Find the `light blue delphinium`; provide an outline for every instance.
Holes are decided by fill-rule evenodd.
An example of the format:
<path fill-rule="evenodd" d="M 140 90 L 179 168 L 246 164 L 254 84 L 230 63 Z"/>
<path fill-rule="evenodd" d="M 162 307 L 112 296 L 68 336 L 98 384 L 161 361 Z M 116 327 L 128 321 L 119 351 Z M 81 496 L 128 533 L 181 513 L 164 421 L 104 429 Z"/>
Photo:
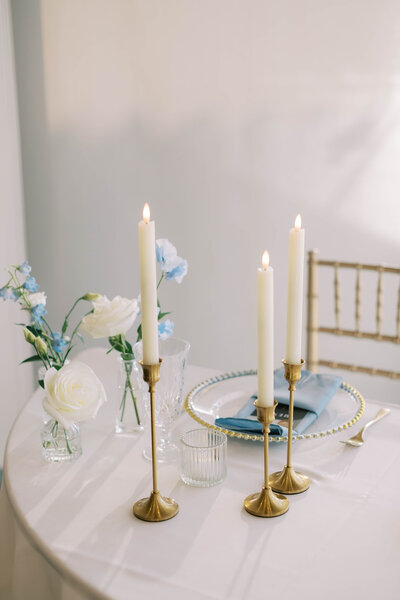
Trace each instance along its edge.
<path fill-rule="evenodd" d="M 31 310 L 32 321 L 41 324 L 43 321 L 41 317 L 43 317 L 46 313 L 47 315 L 47 311 L 44 304 L 38 304 Z"/>
<path fill-rule="evenodd" d="M 67 345 L 67 341 L 63 338 L 61 333 L 59 332 L 54 332 L 53 335 L 52 342 L 52 346 L 56 353 L 62 353 L 64 349 Z"/>
<path fill-rule="evenodd" d="M 177 255 L 177 248 L 167 239 L 158 239 L 156 242 L 156 258 L 161 270 L 161 275 L 157 285 L 157 290 L 164 280 L 171 281 L 175 280 L 177 283 L 181 283 L 188 271 L 188 261 Z M 167 339 L 173 334 L 174 324 L 170 319 L 163 320 L 170 312 L 161 311 L 159 300 L 158 303 L 158 335 L 160 339 Z M 142 339 L 142 323 L 140 323 L 137 332 L 138 335 L 137 340 Z M 141 299 L 139 294 L 138 300 L 139 308 L 139 316 L 141 316 Z"/>
<path fill-rule="evenodd" d="M 0 289 L 0 298 L 2 298 L 4 302 L 5 301 L 8 299 L 9 295 L 8 288 L 5 286 Z"/>
<path fill-rule="evenodd" d="M 174 328 L 174 324 L 171 320 L 167 319 L 164 321 L 162 321 L 158 323 L 158 337 L 163 340 L 167 339 L 168 338 L 172 335 Z"/>
<path fill-rule="evenodd" d="M 13 300 L 14 302 L 17 301 L 20 297 L 21 296 L 21 292 L 18 290 L 14 288 L 10 288 L 9 291 L 9 299 Z"/>
<path fill-rule="evenodd" d="M 31 266 L 26 262 L 28 261 L 24 261 L 24 263 L 19 266 L 18 269 L 23 275 L 27 276 L 29 275 L 31 271 Z"/>
<path fill-rule="evenodd" d="M 174 262 L 171 266 L 169 270 L 165 274 L 165 280 L 176 280 L 177 283 L 181 283 L 188 271 L 188 261 L 177 256 Z"/>
<path fill-rule="evenodd" d="M 27 290 L 31 292 L 35 292 L 39 290 L 39 286 L 36 281 L 35 277 L 31 276 L 32 277 L 28 277 L 23 285 L 23 287 Z"/>
<path fill-rule="evenodd" d="M 177 251 L 174 245 L 167 239 L 157 239 L 156 242 L 156 255 L 157 261 L 160 265 L 161 269 L 165 272 L 170 270 L 171 262 L 175 259 L 177 255 Z"/>
<path fill-rule="evenodd" d="M 179 283 L 181 283 L 188 270 L 188 264 L 186 260 L 178 256 L 175 246 L 167 239 L 160 239 L 156 241 L 156 253 L 157 261 L 160 265 L 161 269 L 166 280 L 175 280 Z"/>

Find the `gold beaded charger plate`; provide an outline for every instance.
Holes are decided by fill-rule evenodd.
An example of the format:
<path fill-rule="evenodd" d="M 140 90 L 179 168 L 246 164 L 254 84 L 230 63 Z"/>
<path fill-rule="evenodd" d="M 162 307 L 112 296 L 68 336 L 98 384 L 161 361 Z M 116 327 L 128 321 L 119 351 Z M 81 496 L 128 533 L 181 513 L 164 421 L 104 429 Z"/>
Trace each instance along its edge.
<path fill-rule="evenodd" d="M 254 369 L 225 373 L 208 379 L 196 385 L 188 394 L 185 401 L 184 408 L 195 421 L 203 426 L 220 431 L 231 437 L 258 442 L 264 439 L 263 435 L 236 431 L 219 427 L 214 424 L 216 418 L 232 417 L 238 412 L 255 392 L 257 388 L 257 373 Z M 327 406 L 304 433 L 293 435 L 292 439 L 299 440 L 318 438 L 334 434 L 349 428 L 359 420 L 365 409 L 365 401 L 361 394 L 353 387 L 343 382 Z M 287 442 L 289 436 L 269 435 L 271 442 Z"/>

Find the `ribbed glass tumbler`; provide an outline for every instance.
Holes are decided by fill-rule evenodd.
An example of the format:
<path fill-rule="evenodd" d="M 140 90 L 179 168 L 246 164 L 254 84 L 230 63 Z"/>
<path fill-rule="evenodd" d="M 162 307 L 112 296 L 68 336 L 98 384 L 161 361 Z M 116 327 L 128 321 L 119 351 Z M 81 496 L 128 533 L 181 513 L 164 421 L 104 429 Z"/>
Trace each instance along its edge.
<path fill-rule="evenodd" d="M 209 429 L 198 429 L 185 432 L 180 439 L 180 471 L 182 481 L 188 485 L 200 487 L 210 487 L 219 484 L 225 479 L 227 468 L 226 464 L 227 452 L 227 438 L 225 434 L 221 432 Z"/>

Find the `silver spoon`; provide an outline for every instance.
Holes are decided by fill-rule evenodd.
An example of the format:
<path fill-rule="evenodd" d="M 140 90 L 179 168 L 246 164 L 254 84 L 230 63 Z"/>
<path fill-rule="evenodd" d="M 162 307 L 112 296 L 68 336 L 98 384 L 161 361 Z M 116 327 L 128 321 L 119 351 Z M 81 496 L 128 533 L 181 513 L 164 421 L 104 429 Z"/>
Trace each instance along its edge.
<path fill-rule="evenodd" d="M 363 434 L 366 430 L 368 428 L 373 424 L 377 422 L 383 418 L 390 413 L 390 409 L 386 408 L 381 408 L 378 412 L 375 417 L 364 426 L 356 435 L 349 439 L 344 441 L 340 440 L 342 443 L 356 447 L 360 446 L 364 443 Z"/>

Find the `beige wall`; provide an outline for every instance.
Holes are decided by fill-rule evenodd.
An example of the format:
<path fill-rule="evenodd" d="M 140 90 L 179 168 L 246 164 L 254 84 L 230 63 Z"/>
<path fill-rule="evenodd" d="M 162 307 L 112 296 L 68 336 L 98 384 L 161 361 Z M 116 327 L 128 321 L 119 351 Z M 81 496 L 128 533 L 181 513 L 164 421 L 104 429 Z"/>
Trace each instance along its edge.
<path fill-rule="evenodd" d="M 174 311 L 177 334 L 192 341 L 191 361 L 223 369 L 249 368 L 256 363 L 255 275 L 264 247 L 269 249 L 276 276 L 276 365 L 284 354 L 288 229 L 301 211 L 306 229 L 306 248 L 318 247 L 324 257 L 399 264 L 400 114 L 400 9 L 397 1 L 244 0 L 176 1 L 145 0 L 13 0 L 13 6 L 27 210 L 29 255 L 41 284 L 50 296 L 49 308 L 54 318 L 60 320 L 68 304 L 84 290 L 132 296 L 138 294 L 137 224 L 143 203 L 148 200 L 157 224 L 157 236 L 172 239 L 191 267 L 183 285 L 167 284 L 160 295 L 164 306 Z M 399 364 L 397 348 L 386 347 L 379 362 Z M 363 356 L 356 347 L 349 359 L 373 363 L 374 345 Z M 376 396 L 382 390 L 380 382 L 363 389 Z M 393 309 L 385 328 L 395 327 Z"/>
<path fill-rule="evenodd" d="M 23 201 L 17 104 L 11 17 L 8 0 L 0 0 L 0 213 L 0 288 L 6 283 L 7 273 L 5 269 L 9 263 L 18 264 L 25 259 Z M 29 397 L 32 390 L 32 369 L 28 366 L 19 366 L 19 362 L 30 354 L 20 328 L 16 327 L 14 323 L 20 321 L 21 316 L 17 308 L 13 303 L 0 301 L 0 329 L 1 333 L 0 354 L 1 393 L 0 400 L 0 467 L 2 463 L 3 451 L 8 431 L 17 413 Z"/>

